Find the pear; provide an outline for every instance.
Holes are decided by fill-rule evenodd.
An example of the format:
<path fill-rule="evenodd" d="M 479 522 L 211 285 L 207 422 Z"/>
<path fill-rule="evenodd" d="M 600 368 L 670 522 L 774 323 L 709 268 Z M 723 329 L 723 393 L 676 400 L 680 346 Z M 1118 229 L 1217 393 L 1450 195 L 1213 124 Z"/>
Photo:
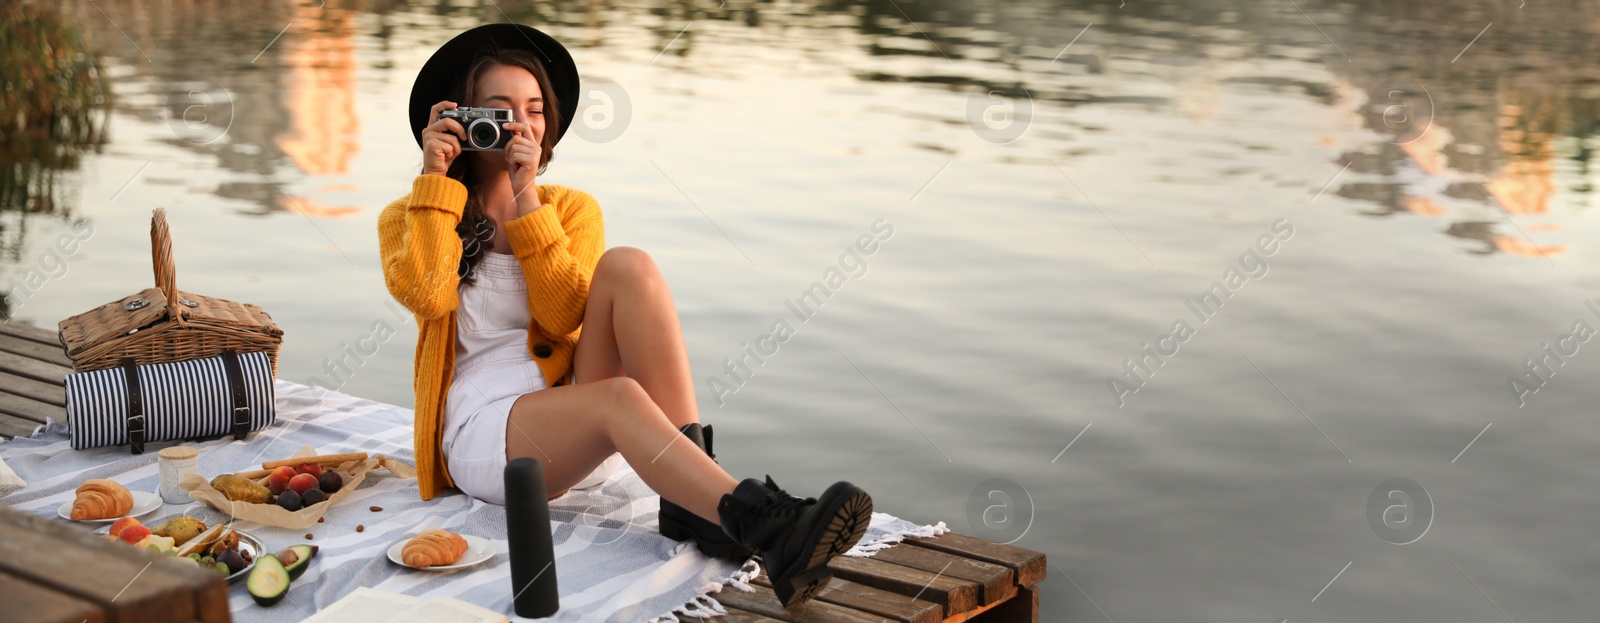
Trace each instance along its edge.
<path fill-rule="evenodd" d="M 168 520 L 154 529 L 152 533 L 158 536 L 171 537 L 176 545 L 184 544 L 206 530 L 206 525 L 195 517 L 184 515 L 179 515 Z"/>
<path fill-rule="evenodd" d="M 266 487 L 244 478 L 230 474 L 224 474 L 216 477 L 210 482 L 211 487 L 221 493 L 229 500 L 250 503 L 267 503 L 271 496 L 271 491 Z"/>

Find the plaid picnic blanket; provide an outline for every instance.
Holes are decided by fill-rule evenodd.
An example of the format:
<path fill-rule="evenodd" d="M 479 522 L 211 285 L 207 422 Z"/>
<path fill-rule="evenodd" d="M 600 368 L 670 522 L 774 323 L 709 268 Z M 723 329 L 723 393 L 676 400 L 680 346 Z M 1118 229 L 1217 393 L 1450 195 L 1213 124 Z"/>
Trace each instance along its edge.
<path fill-rule="evenodd" d="M 291 530 L 242 522 L 236 527 L 261 539 L 269 553 L 296 544 L 315 543 L 321 550 L 283 602 L 269 608 L 258 607 L 239 582 L 229 590 L 235 622 L 294 621 L 309 616 L 361 586 L 424 597 L 453 597 L 516 617 L 513 613 L 505 509 L 452 491 L 424 503 L 418 496 L 415 479 L 402 479 L 381 471 L 370 475 L 350 497 L 309 530 Z M 753 560 L 740 565 L 703 556 L 690 543 L 673 541 L 659 534 L 656 521 L 660 498 L 626 465 L 597 487 L 569 492 L 550 504 L 561 610 L 550 620 L 582 622 L 667 621 L 704 618 L 726 613 L 713 595 L 726 587 L 744 591 L 759 569 Z M 257 467 L 261 461 L 289 456 L 308 443 L 320 453 L 363 451 L 412 461 L 412 410 L 280 379 L 275 384 L 278 424 L 241 442 L 228 438 L 198 443 L 200 473 L 209 476 Z M 158 481 L 156 451 L 171 444 L 153 444 L 143 455 L 131 455 L 125 446 L 72 451 L 64 424 L 52 422 L 30 436 L 0 443 L 0 457 L 29 484 L 0 500 L 13 508 L 51 518 L 85 478 L 110 478 L 134 490 L 155 492 Z M 384 555 L 389 546 L 420 531 L 437 528 L 483 537 L 494 543 L 498 553 L 481 565 L 450 572 L 418 571 L 395 565 Z M 933 536 L 948 531 L 944 524 L 920 525 L 876 512 L 866 537 L 846 555 L 867 556 L 910 535 Z M 170 505 L 143 518 L 147 522 L 188 511 L 209 523 L 224 517 L 212 509 Z"/>

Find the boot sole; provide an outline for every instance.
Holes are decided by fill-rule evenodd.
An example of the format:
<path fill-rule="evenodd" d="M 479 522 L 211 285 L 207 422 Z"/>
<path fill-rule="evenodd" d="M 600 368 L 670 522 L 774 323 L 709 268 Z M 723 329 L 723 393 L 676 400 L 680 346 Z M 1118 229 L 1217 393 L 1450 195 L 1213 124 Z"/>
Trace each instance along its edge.
<path fill-rule="evenodd" d="M 676 541 L 693 540 L 698 551 L 707 556 L 737 562 L 741 562 L 750 558 L 753 553 L 729 538 L 724 542 L 714 542 L 708 543 L 706 539 L 699 538 L 688 525 L 675 520 L 670 517 L 659 517 L 658 521 L 661 534 Z"/>
<path fill-rule="evenodd" d="M 805 542 L 813 544 L 805 564 L 797 564 L 776 575 L 771 575 L 772 569 L 768 567 L 769 579 L 781 604 L 786 608 L 804 603 L 829 584 L 832 577 L 827 565 L 828 561 L 852 548 L 864 535 L 870 522 L 872 510 L 871 495 L 848 483 L 836 483 L 819 499 L 819 503 L 826 504 L 824 514 L 830 520 L 816 524 Z"/>

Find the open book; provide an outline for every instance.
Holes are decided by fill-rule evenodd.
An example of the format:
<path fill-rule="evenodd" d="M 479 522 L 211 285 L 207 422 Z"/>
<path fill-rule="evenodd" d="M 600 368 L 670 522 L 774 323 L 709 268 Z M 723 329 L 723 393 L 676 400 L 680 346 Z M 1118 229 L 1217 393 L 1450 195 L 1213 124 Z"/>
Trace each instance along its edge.
<path fill-rule="evenodd" d="M 305 619 L 300 623 L 341 623 L 350 622 L 373 623 L 510 623 L 506 615 L 456 599 L 443 597 L 423 598 L 377 590 L 366 587 L 359 588 L 312 616 Z"/>

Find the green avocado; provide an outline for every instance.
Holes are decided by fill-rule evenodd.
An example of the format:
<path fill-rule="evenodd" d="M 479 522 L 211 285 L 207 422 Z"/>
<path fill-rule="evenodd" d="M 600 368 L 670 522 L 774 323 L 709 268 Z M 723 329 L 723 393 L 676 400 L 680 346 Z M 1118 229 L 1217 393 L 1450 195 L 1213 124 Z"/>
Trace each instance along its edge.
<path fill-rule="evenodd" d="M 265 607 L 274 605 L 283 599 L 289 590 L 291 578 L 289 573 L 274 555 L 265 555 L 257 558 L 255 564 L 246 581 L 247 589 L 258 605 Z"/>
<path fill-rule="evenodd" d="M 309 561 L 318 553 L 318 547 L 314 545 L 306 545 L 302 544 L 289 547 L 275 554 L 284 569 L 288 571 L 291 580 L 299 578 L 307 568 Z"/>

